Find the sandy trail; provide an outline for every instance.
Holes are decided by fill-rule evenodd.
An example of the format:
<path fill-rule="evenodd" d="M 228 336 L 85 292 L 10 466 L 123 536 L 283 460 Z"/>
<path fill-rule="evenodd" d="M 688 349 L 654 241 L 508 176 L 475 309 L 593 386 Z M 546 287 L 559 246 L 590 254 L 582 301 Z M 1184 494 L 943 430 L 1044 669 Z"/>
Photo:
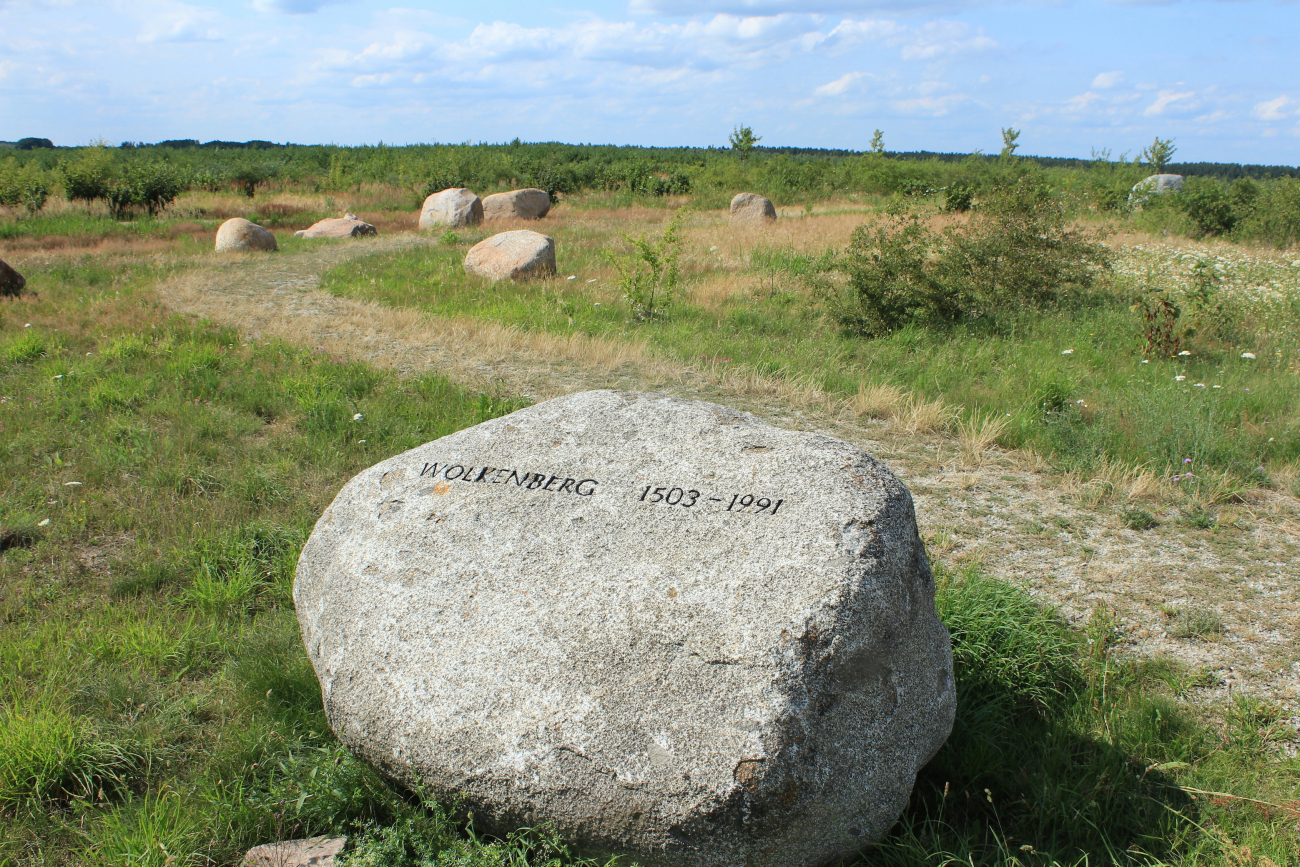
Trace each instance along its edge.
<path fill-rule="evenodd" d="M 1178 524 L 1174 510 L 1157 510 L 1160 526 L 1140 533 L 1124 528 L 1115 506 L 1092 507 L 1071 481 L 1021 453 L 992 452 L 979 467 L 964 466 L 955 439 L 940 435 L 913 435 L 894 423 L 859 421 L 822 395 L 775 382 L 699 369 L 654 354 L 642 344 L 531 334 L 471 319 L 454 320 L 335 297 L 317 289 L 321 273 L 351 258 L 435 243 L 421 236 L 404 234 L 356 243 L 330 243 L 296 255 L 225 258 L 160 286 L 161 298 L 170 309 L 239 328 L 252 337 L 274 337 L 408 374 L 437 371 L 475 389 L 504 392 L 539 400 L 583 389 L 611 387 L 660 392 L 735 405 L 784 427 L 821 431 L 854 442 L 887 462 L 913 492 L 922 534 L 933 556 L 951 565 L 978 563 L 990 574 L 1017 581 L 1076 621 L 1090 616 L 1096 606 L 1115 613 L 1126 653 L 1170 656 L 1205 674 L 1193 691 L 1204 699 L 1239 690 L 1276 700 L 1295 714 L 1300 708 L 1300 502 L 1279 493 L 1263 492 L 1244 505 L 1225 508 L 1215 530 L 1197 530 Z M 1174 638 L 1169 610 L 1204 609 L 1221 617 L 1226 632 L 1207 638 Z"/>

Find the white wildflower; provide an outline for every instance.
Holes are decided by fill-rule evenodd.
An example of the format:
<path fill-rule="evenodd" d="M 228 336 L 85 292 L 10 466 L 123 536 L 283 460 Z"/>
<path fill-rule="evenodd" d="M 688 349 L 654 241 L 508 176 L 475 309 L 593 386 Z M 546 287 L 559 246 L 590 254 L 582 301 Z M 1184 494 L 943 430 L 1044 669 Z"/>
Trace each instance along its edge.
<path fill-rule="evenodd" d="M 1180 382 L 1185 380 L 1187 378 L 1183 375 L 1179 375 L 1175 376 L 1175 381 L 1176 381 Z"/>
<path fill-rule="evenodd" d="M 1074 349 L 1066 349 L 1061 352 L 1062 355 L 1069 355 L 1074 353 Z"/>
<path fill-rule="evenodd" d="M 363 414 L 358 412 L 353 416 L 352 421 L 358 421 L 363 420 Z"/>
<path fill-rule="evenodd" d="M 1255 359 L 1256 355 L 1251 352 L 1243 352 L 1241 355 L 1242 358 L 1249 359 Z"/>
<path fill-rule="evenodd" d="M 50 523 L 50 519 L 46 518 L 38 523 L 38 526 L 43 527 L 49 524 Z"/>

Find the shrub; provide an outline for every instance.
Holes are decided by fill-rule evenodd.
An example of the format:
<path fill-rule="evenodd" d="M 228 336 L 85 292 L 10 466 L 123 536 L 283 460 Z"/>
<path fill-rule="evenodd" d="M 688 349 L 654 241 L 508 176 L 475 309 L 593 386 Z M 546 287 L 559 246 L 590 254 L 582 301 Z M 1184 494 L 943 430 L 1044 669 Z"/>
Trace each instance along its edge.
<path fill-rule="evenodd" d="M 889 223 L 873 228 L 863 225 L 855 229 L 840 268 L 849 280 L 846 290 L 830 296 L 832 315 L 843 327 L 865 336 L 879 336 L 914 322 L 922 323 L 951 321 L 959 315 L 961 307 L 953 289 L 939 278 L 932 266 L 932 252 L 940 245 L 940 238 L 921 222 L 919 216 L 894 210 Z"/>
<path fill-rule="evenodd" d="M 1071 289 L 1091 286 L 1097 271 L 1110 263 L 1107 248 L 1068 224 L 1064 203 L 1039 178 L 1024 176 L 996 185 L 968 225 L 935 234 L 922 223 L 919 214 L 891 208 L 892 222 L 873 231 L 865 226 L 857 228 L 839 268 L 847 277 L 847 288 L 832 294 L 830 308 L 840 324 L 858 333 L 874 337 L 912 323 L 950 322 L 1027 306 L 1041 308 Z"/>
<path fill-rule="evenodd" d="M 1039 177 L 1028 175 L 997 185 L 979 208 L 978 218 L 966 229 L 947 232 L 942 265 L 949 281 L 969 285 L 978 304 L 988 310 L 1014 305 L 1043 306 L 1071 287 L 1085 288 L 1091 285 L 1098 269 L 1108 266 L 1110 259 L 1108 249 L 1070 224 L 1064 201 Z"/>
<path fill-rule="evenodd" d="M 621 287 L 637 319 L 650 320 L 662 315 L 663 308 L 671 302 L 679 280 L 678 265 L 681 244 L 680 229 L 685 209 L 679 209 L 658 240 L 653 242 L 647 235 L 635 239 L 624 234 L 624 239 L 634 248 L 631 254 L 621 256 L 609 253 L 605 257 L 619 272 Z"/>
<path fill-rule="evenodd" d="M 75 161 L 70 161 L 61 165 L 59 170 L 62 177 L 65 197 L 70 201 L 81 201 L 90 202 L 107 198 L 111 174 L 111 156 L 105 147 L 99 146 L 83 150 Z"/>
<path fill-rule="evenodd" d="M 967 184 L 960 182 L 955 182 L 945 188 L 945 196 L 944 211 L 958 213 L 965 213 L 971 209 L 975 193 L 974 188 Z"/>
<path fill-rule="evenodd" d="M 48 197 L 47 178 L 35 164 L 29 164 L 21 167 L 11 167 L 0 172 L 0 204 L 9 207 L 22 207 L 31 215 L 42 209 Z"/>
<path fill-rule="evenodd" d="M 1231 198 L 1221 183 L 1215 179 L 1192 177 L 1185 180 L 1183 188 L 1173 196 L 1175 205 L 1187 215 L 1200 235 L 1219 235 L 1229 233 L 1237 223 L 1237 216 L 1234 212 Z"/>
<path fill-rule="evenodd" d="M 1264 186 L 1253 201 L 1257 203 L 1237 231 L 1242 238 L 1269 242 L 1281 248 L 1300 243 L 1300 178 L 1281 178 Z M 1250 195 L 1244 188 L 1243 195 Z"/>
<path fill-rule="evenodd" d="M 115 218 L 122 219 L 141 207 L 145 208 L 150 216 L 155 216 L 173 202 L 183 188 L 175 170 L 171 165 L 158 161 L 131 164 L 121 176 L 109 182 L 106 198 Z"/>

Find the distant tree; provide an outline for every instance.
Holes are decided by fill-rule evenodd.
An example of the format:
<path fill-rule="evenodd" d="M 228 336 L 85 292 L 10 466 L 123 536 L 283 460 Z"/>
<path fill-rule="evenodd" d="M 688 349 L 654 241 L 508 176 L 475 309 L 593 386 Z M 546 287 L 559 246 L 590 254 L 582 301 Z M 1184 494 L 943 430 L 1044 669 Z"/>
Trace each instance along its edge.
<path fill-rule="evenodd" d="M 882 130 L 876 129 L 873 134 L 870 144 L 870 153 L 877 155 L 883 155 L 885 151 L 884 145 L 883 134 Z"/>
<path fill-rule="evenodd" d="M 19 140 L 16 144 L 16 150 L 31 150 L 41 148 L 53 148 L 55 147 L 51 140 L 47 138 L 39 138 L 27 137 Z"/>
<path fill-rule="evenodd" d="M 752 128 L 745 126 L 735 127 L 729 138 L 731 148 L 736 151 L 742 161 L 747 160 L 755 145 L 762 139 L 753 134 Z"/>
<path fill-rule="evenodd" d="M 1015 151 L 1018 147 L 1018 138 L 1021 132 L 1013 128 L 1003 128 L 1001 131 L 1003 143 L 1003 147 L 1000 154 L 1001 158 L 1005 160 L 1013 157 Z"/>
<path fill-rule="evenodd" d="M 1141 158 L 1151 165 L 1155 174 L 1161 174 L 1170 162 L 1175 151 L 1174 140 L 1163 140 L 1156 136 L 1153 143 L 1142 151 Z"/>

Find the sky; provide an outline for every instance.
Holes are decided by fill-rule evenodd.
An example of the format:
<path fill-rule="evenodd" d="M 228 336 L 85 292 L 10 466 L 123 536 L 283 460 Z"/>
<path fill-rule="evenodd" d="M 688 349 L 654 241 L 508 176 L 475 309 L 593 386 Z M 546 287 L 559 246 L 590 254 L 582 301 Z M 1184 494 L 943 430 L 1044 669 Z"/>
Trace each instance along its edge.
<path fill-rule="evenodd" d="M 191 138 L 337 144 L 550 141 L 651 145 L 725 146 L 732 129 L 747 124 L 766 145 L 866 149 L 876 128 L 891 151 L 998 152 L 1003 127 L 1019 129 L 1020 154 L 1071 157 L 1136 155 L 1156 137 L 1175 140 L 1176 160 L 1300 165 L 1300 2 L 1276 0 L 704 0 L 547 0 L 495 2 L 407 0 L 404 5 L 353 0 L 0 0 L 0 140 L 46 136 L 59 146 Z"/>

